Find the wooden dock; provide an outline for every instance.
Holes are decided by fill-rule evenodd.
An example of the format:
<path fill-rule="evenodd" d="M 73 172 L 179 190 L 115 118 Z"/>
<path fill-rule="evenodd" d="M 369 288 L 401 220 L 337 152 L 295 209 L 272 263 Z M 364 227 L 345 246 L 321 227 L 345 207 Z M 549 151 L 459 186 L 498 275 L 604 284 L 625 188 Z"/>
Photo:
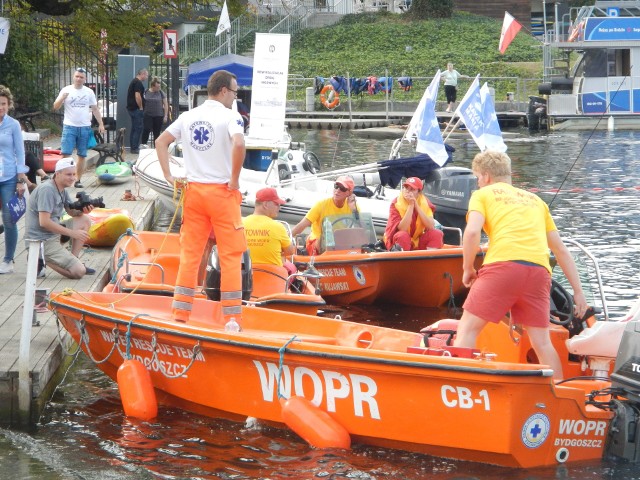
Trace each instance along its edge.
<path fill-rule="evenodd" d="M 356 130 L 385 127 L 393 125 L 408 125 L 414 113 L 413 111 L 386 112 L 382 111 L 360 111 L 356 112 L 323 110 L 306 112 L 302 111 L 287 111 L 285 117 L 285 123 L 289 129 L 328 130 Z M 526 113 L 517 111 L 504 111 L 495 113 L 502 128 L 518 128 L 526 122 Z M 448 123 L 454 114 L 442 111 L 435 114 L 440 123 Z"/>
<path fill-rule="evenodd" d="M 0 424 L 6 426 L 26 426 L 26 419 L 20 414 L 18 406 L 19 376 L 18 370 L 27 262 L 27 252 L 23 238 L 26 220 L 22 219 L 18 222 L 19 236 L 15 259 L 15 273 L 0 275 Z M 29 367 L 30 374 L 31 404 L 29 423 L 35 423 L 71 360 L 64 352 L 58 335 L 66 337 L 65 329 L 59 330 L 55 317 L 51 312 L 36 313 L 40 326 L 32 326 Z M 137 228 L 148 228 L 152 222 L 157 194 L 145 187 L 139 187 L 135 179 L 120 185 L 102 185 L 98 183 L 92 169 L 83 175 L 84 190 L 92 197 L 103 197 L 107 208 L 127 209 Z M 111 248 L 85 247 L 80 257 L 83 262 L 96 270 L 96 274 L 77 280 L 69 280 L 47 267 L 45 278 L 37 280 L 37 289 L 48 289 L 51 293 L 69 288 L 79 291 L 99 291 L 108 281 L 108 266 L 111 255 Z M 134 195 L 144 197 L 134 201 L 121 201 L 125 189 L 131 190 Z M 4 254 L 4 235 L 0 235 L 0 254 Z M 89 166 L 97 158 L 96 154 L 88 157 Z M 45 138 L 44 145 L 53 148 L 60 148 L 49 144 Z M 136 156 L 127 154 L 127 159 L 133 161 Z"/>

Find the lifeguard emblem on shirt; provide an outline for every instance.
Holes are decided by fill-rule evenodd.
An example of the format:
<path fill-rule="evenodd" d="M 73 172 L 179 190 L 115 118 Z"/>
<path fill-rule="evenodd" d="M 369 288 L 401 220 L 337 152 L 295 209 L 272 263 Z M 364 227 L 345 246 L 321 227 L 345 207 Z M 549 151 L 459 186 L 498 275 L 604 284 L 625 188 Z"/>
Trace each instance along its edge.
<path fill-rule="evenodd" d="M 190 125 L 190 144 L 195 150 L 204 151 L 209 149 L 212 145 L 214 141 L 214 134 L 212 126 L 208 121 L 197 121 Z"/>

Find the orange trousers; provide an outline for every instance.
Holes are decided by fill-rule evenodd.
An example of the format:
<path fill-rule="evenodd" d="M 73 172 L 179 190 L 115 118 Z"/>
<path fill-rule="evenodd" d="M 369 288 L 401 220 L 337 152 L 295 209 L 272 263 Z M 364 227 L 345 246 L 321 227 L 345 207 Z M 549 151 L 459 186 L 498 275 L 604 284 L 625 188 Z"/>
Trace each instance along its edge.
<path fill-rule="evenodd" d="M 192 309 L 199 268 L 211 230 L 215 234 L 221 270 L 221 297 L 222 311 L 225 318 L 235 316 L 238 320 L 241 314 L 242 296 L 242 282 L 241 261 L 243 252 L 247 249 L 240 207 L 242 196 L 238 190 L 229 190 L 227 184 L 206 184 L 190 182 L 183 193 L 185 197 L 183 208 L 183 221 L 180 233 L 181 252 L 173 303 L 173 315 L 176 320 L 188 321 Z"/>

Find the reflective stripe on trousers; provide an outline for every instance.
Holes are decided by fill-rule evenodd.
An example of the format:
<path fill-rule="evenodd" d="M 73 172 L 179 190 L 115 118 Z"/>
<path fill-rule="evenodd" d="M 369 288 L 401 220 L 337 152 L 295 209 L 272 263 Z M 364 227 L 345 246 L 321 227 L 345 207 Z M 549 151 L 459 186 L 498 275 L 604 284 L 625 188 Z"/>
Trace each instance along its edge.
<path fill-rule="evenodd" d="M 241 216 L 240 207 L 242 196 L 238 190 L 229 190 L 227 184 L 206 184 L 190 182 L 184 192 L 183 219 L 180 234 L 181 253 L 173 304 L 174 318 L 187 320 L 190 314 L 195 292 L 199 267 L 212 228 L 215 234 L 221 271 L 221 302 L 224 316 L 240 315 L 242 300 L 242 254 L 247 248 Z"/>

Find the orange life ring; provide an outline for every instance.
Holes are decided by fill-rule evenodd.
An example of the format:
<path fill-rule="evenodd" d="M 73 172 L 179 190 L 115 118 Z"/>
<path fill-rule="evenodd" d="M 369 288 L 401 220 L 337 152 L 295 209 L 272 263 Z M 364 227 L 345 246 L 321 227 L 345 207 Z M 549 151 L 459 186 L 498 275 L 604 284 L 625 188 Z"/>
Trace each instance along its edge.
<path fill-rule="evenodd" d="M 320 101 L 327 109 L 331 110 L 335 108 L 340 104 L 340 100 L 339 95 L 332 85 L 325 85 L 320 93 Z"/>

